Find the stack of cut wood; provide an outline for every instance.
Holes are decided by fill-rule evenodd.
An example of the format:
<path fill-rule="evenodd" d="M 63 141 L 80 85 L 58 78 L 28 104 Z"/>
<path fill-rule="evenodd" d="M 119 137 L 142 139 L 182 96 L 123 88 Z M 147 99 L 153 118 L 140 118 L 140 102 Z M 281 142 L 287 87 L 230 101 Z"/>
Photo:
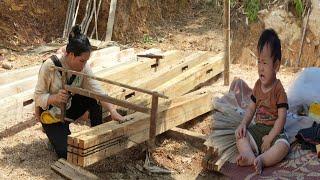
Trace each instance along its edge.
<path fill-rule="evenodd" d="M 93 52 L 89 61 L 96 76 L 119 82 L 133 86 L 162 93 L 170 98 L 167 100 L 159 99 L 159 106 L 157 114 L 156 134 L 160 134 L 166 131 L 212 110 L 212 105 L 211 101 L 213 94 L 210 90 L 206 89 L 195 90 L 202 86 L 210 80 L 215 79 L 217 75 L 223 73 L 223 53 L 217 54 L 202 51 L 194 52 L 187 52 L 174 50 L 163 52 L 157 49 L 150 49 L 138 54 L 154 54 L 163 56 L 163 59 L 158 62 L 153 59 L 145 58 L 138 58 L 133 49 L 128 49 L 120 51 L 120 48 L 112 46 Z M 125 149 L 148 140 L 149 136 L 150 115 L 144 114 L 123 109 L 127 112 L 126 119 L 131 120 L 121 124 L 112 121 L 95 127 L 85 131 L 72 134 L 68 140 L 69 145 L 68 150 L 68 161 L 81 166 L 87 166 L 118 152 Z M 26 119 L 22 116 L 27 112 L 33 112 L 34 105 L 33 98 L 34 90 L 37 80 L 37 75 L 41 65 L 8 72 L 0 74 L 0 116 L 5 125 L 0 128 L 1 133 L 6 132 L 17 125 L 21 125 Z M 135 91 L 122 88 L 108 84 L 104 84 L 103 87 L 110 96 L 137 104 L 150 107 L 151 97 Z M 33 119 L 30 123 L 34 124 L 36 123 Z"/>
<path fill-rule="evenodd" d="M 223 71 L 223 53 L 216 55 L 206 52 L 195 52 L 191 53 L 179 51 L 168 51 L 161 54 L 165 57 L 157 64 L 155 72 L 155 61 L 147 58 L 139 58 L 139 61 L 124 64 L 113 68 L 112 71 L 105 71 L 97 76 L 115 79 L 119 82 L 125 83 L 133 86 L 159 92 L 170 97 L 169 100 L 160 99 L 157 116 L 156 131 L 157 135 L 206 113 L 212 110 L 212 99 L 213 93 L 208 89 L 201 89 L 197 91 L 192 91 L 200 85 L 214 78 Z M 83 167 L 90 165 L 116 153 L 148 140 L 149 138 L 150 115 L 137 112 L 127 111 L 128 115 L 125 118 L 130 120 L 121 124 L 112 121 L 92 128 L 88 130 L 72 134 L 68 138 L 68 161 Z M 126 100 L 133 103 L 141 105 L 150 106 L 151 101 L 151 97 L 134 91 L 107 85 L 104 86 L 111 96 Z"/>
<path fill-rule="evenodd" d="M 236 128 L 238 127 L 240 123 L 243 118 L 243 111 L 239 107 L 233 106 L 228 103 L 222 102 L 217 99 L 213 102 L 215 111 L 213 115 L 213 128 L 212 132 L 209 136 L 205 143 L 208 149 L 206 156 L 203 160 L 203 165 L 206 169 L 219 172 L 223 165 L 228 161 L 233 161 L 237 152 L 235 133 Z"/>

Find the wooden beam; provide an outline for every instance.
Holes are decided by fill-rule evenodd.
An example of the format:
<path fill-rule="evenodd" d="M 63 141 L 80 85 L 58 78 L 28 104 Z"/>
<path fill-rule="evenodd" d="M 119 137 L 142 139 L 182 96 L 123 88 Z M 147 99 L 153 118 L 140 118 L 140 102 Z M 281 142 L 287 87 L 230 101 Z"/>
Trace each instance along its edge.
<path fill-rule="evenodd" d="M 7 84 L 0 86 L 0 107 L 1 105 L 0 112 L 0 118 L 5 125 L 0 127 L 0 131 L 14 126 L 22 121 L 24 112 L 28 109 L 31 110 L 34 108 L 34 105 L 30 105 L 26 106 L 26 102 L 32 103 L 34 95 L 34 88 L 36 84 L 37 79 L 37 75 L 33 77 L 31 72 L 34 70 L 36 74 L 38 72 L 33 67 L 24 71 L 15 71 L 9 72 L 10 76 L 6 76 L 6 74 L 0 74 L 0 77 L 4 77 L 6 78 L 10 77 L 13 83 Z M 119 47 L 110 47 L 96 51 L 95 57 L 105 57 L 106 54 L 110 53 Z M 26 72 L 26 75 L 31 75 L 28 77 L 18 81 L 14 81 L 14 76 L 20 77 L 24 77 L 24 72 Z M 122 56 L 122 51 L 121 50 L 116 58 L 128 58 L 124 55 L 128 53 L 126 51 Z M 119 59 L 110 58 L 109 61 L 117 62 L 118 64 Z M 122 61 L 122 59 L 119 60 Z"/>
<path fill-rule="evenodd" d="M 3 98 L 0 101 L 0 118 L 2 123 L 3 123 L 0 127 L 0 131 L 2 131 L 15 125 L 18 123 L 22 123 L 20 122 L 25 119 L 23 118 L 24 112 L 24 102 L 28 101 L 33 98 L 33 93 L 34 91 L 35 90 L 31 89 L 29 90 L 19 94 L 15 94 L 15 95 Z"/>
<path fill-rule="evenodd" d="M 117 1 L 118 0 L 111 0 L 109 12 L 109 15 L 107 25 L 107 29 L 106 34 L 105 41 L 111 41 L 112 37 L 113 28 L 114 24 L 115 16 Z"/>
<path fill-rule="evenodd" d="M 91 65 L 93 72 L 96 72 L 94 73 L 101 71 L 108 70 L 108 68 L 112 68 L 116 66 L 116 65 L 120 65 L 124 63 L 136 60 L 136 58 L 134 48 L 130 48 L 117 52 L 109 53 L 107 57 L 105 56 L 95 58 L 92 64 Z"/>
<path fill-rule="evenodd" d="M 38 66 L 29 67 L 6 72 L 4 73 L 0 73 L 0 86 L 20 80 L 26 78 L 36 75 L 39 71 L 40 67 L 40 65 L 36 65 Z"/>
<path fill-rule="evenodd" d="M 121 83 L 107 79 L 105 79 L 90 75 L 75 71 L 65 69 L 60 67 L 52 66 L 53 69 L 61 71 L 67 73 L 71 73 L 78 76 L 82 76 L 88 78 L 100 81 L 101 82 L 103 82 L 114 85 L 121 87 L 127 88 L 133 90 L 144 93 L 151 95 L 155 94 L 156 95 L 163 98 L 167 98 L 167 97 L 163 95 L 156 92 L 154 92 L 147 90 L 136 87 L 130 86 L 126 84 Z M 80 88 L 75 88 L 79 90 L 76 91 L 80 91 Z M 70 86 L 69 87 L 70 91 L 72 90 Z M 90 94 L 90 92 L 87 93 Z"/>
<path fill-rule="evenodd" d="M 36 65 L 36 66 L 19 69 L 14 70 L 3 73 L 0 73 L 0 87 L 6 84 L 11 83 L 35 76 L 37 75 L 41 66 L 42 65 Z M 109 47 L 94 51 L 91 54 L 91 56 L 88 62 L 90 63 L 94 63 L 96 61 L 95 58 L 99 59 L 97 61 L 101 59 L 107 59 L 109 63 L 113 61 L 109 59 L 115 59 L 113 58 L 106 58 L 109 56 L 105 56 L 111 53 L 120 52 L 120 48 L 116 46 L 112 46 L 110 47 Z M 130 50 L 124 50 L 124 53 L 128 54 L 131 53 L 132 49 L 130 47 Z M 120 56 L 120 60 L 123 55 L 121 53 L 117 56 Z M 115 60 L 119 62 L 119 59 Z M 131 54 L 129 54 L 133 56 L 135 55 Z"/>
<path fill-rule="evenodd" d="M 156 88 L 155 91 L 160 92 L 170 97 L 174 97 L 185 94 L 191 90 L 197 85 L 206 81 L 214 77 L 223 71 L 223 53 L 221 53 L 200 64 L 174 78 L 162 85 Z"/>
<path fill-rule="evenodd" d="M 23 92 L 31 89 L 34 88 L 37 81 L 37 76 L 33 76 L 20 80 L 15 81 L 11 83 L 0 86 L 0 99 L 2 99 L 16 94 L 21 93 Z"/>
<path fill-rule="evenodd" d="M 63 177 L 70 180 L 98 180 L 99 178 L 95 175 L 84 169 L 80 167 L 70 163 L 65 160 L 61 158 L 53 164 L 51 165 L 51 169 Z"/>
<path fill-rule="evenodd" d="M 153 74 L 155 74 L 153 65 L 156 63 L 150 59 L 140 58 L 137 60 L 139 61 L 129 62 L 113 68 L 108 71 L 104 71 L 98 72 L 95 75 L 98 77 L 107 78 L 107 79 L 126 84 L 130 84 L 140 79 L 142 79 Z M 164 60 L 163 58 L 164 63 L 161 64 L 157 67 L 159 71 L 160 70 L 171 66 L 177 63 L 184 57 L 185 53 L 181 51 L 177 51 L 176 50 L 172 51 L 168 51 L 163 54 L 164 56 Z M 119 91 L 119 87 L 116 87 L 112 85 L 107 84 L 103 84 L 102 87 L 107 90 L 109 91 L 107 92 Z"/>
<path fill-rule="evenodd" d="M 151 74 L 151 75 L 144 78 L 139 79 L 130 84 L 130 85 L 141 88 L 146 89 L 152 90 L 165 83 L 182 73 L 188 70 L 189 69 L 194 67 L 200 63 L 204 62 L 211 54 L 208 52 L 196 52 L 184 58 L 178 63 L 174 66 L 170 66 L 158 71 L 156 72 L 158 73 Z M 119 90 L 112 94 L 111 95 L 118 98 L 123 99 L 128 99 L 132 96 L 135 96 L 137 99 L 138 94 L 134 91 L 133 91 L 126 89 L 119 89 Z"/>
<path fill-rule="evenodd" d="M 150 113 L 150 109 L 148 108 L 142 107 L 129 102 L 124 101 L 116 99 L 106 95 L 104 96 L 98 94 L 87 90 L 75 87 L 69 86 L 70 85 L 65 85 L 65 88 L 66 90 L 71 92 L 72 93 L 77 94 L 95 99 L 97 100 L 104 101 L 117 105 L 124 107 L 125 107 L 136 110 L 136 111 L 146 113 Z"/>
<path fill-rule="evenodd" d="M 108 58 L 111 54 L 115 53 L 119 53 L 120 51 L 120 47 L 116 46 L 112 46 L 110 47 L 109 47 L 98 50 L 92 52 L 90 57 L 87 63 L 91 64 L 91 67 L 93 67 L 100 63 L 99 61 L 106 60 L 110 59 Z"/>
<path fill-rule="evenodd" d="M 38 77 L 37 76 L 38 71 L 35 71 L 35 74 L 30 76 L 26 78 L 18 79 L 14 78 L 10 78 L 13 80 L 15 79 L 17 80 L 10 82 L 12 83 L 5 84 L 0 86 L 0 98 L 4 98 L 13 95 L 35 88 L 35 86 L 37 82 Z M 103 58 L 108 58 L 108 53 L 109 55 L 112 51 L 118 49 L 113 47 L 112 47 L 101 50 L 102 51 L 97 54 L 93 55 L 96 57 Z M 108 61 L 113 62 L 108 64 L 108 67 L 111 67 L 120 62 L 119 58 L 118 60 L 119 54 L 121 54 L 121 50 L 116 56 L 112 57 L 109 58 Z M 29 73 L 31 71 L 29 70 L 25 72 Z M 11 75 L 16 75 L 16 73 L 12 73 Z M 18 74 L 20 74 L 25 71 L 19 72 Z M 37 70 L 32 68 L 31 68 L 31 70 Z M 95 60 L 91 61 L 94 62 Z"/>
<path fill-rule="evenodd" d="M 222 53 L 210 58 L 202 63 L 190 69 L 167 81 L 154 89 L 153 90 L 161 93 L 169 97 L 177 97 L 187 93 L 192 90 L 198 85 L 207 81 L 223 71 L 223 53 Z M 131 102 L 136 104 L 140 104 L 146 106 L 150 105 L 151 101 L 144 95 L 136 95 L 127 99 L 127 100 Z M 160 102 L 164 100 L 160 99 Z M 133 111 L 128 111 L 131 112 Z"/>
<path fill-rule="evenodd" d="M 143 58 L 139 58 L 138 61 L 134 62 L 130 62 L 113 68 L 113 69 L 109 71 L 104 71 L 98 72 L 97 71 L 96 76 L 101 77 L 105 77 L 111 80 L 124 83 L 136 81 L 136 80 L 146 76 L 146 73 L 151 74 L 152 70 L 152 65 L 156 64 L 155 63 L 148 59 Z M 185 54 L 184 52 L 175 50 L 171 50 L 173 51 L 168 51 L 163 54 L 165 63 L 161 64 L 161 68 L 164 68 L 172 65 L 175 64 L 181 60 Z"/>
<path fill-rule="evenodd" d="M 30 74 L 30 77 L 32 77 L 32 71 L 35 71 L 35 73 L 38 73 L 38 69 L 36 72 L 35 67 L 31 68 L 28 68 L 24 70 L 20 70 L 8 72 L 0 74 L 0 76 L 11 80 L 15 83 L 7 84 L 4 86 L 0 86 L 0 90 L 2 87 L 1 95 L 4 94 L 8 96 L 1 99 L 0 104 L 2 108 L 0 108 L 0 117 L 3 122 L 7 122 L 3 128 L 8 128 L 11 126 L 15 125 L 16 122 L 20 122 L 22 119 L 22 113 L 21 112 L 25 109 L 23 103 L 32 100 L 34 95 L 34 88 L 27 89 L 21 85 L 16 82 L 14 76 L 20 77 L 24 77 L 24 75 Z M 105 48 L 98 51 L 92 54 L 95 57 L 102 57 L 107 54 L 113 51 L 117 51 L 118 47 L 108 47 L 110 48 Z M 25 79 L 18 82 L 22 82 L 28 85 L 33 84 L 35 87 L 36 79 L 32 78 L 30 78 L 34 80 L 33 82 L 29 82 Z M 156 53 L 160 51 L 159 49 L 151 49 L 142 53 Z M 123 56 L 120 51 L 119 57 L 121 62 L 123 58 L 127 58 L 125 52 Z M 19 87 L 22 87 L 22 89 L 17 88 L 13 85 L 18 84 Z M 22 91 L 24 91 L 20 93 L 16 92 Z M 109 59 L 110 62 L 113 59 Z M 116 75 L 112 76 L 116 78 Z M 23 73 L 26 72 L 26 74 Z"/>
<path fill-rule="evenodd" d="M 130 121 L 110 127 L 108 124 L 103 124 L 82 132 L 75 135 L 71 134 L 68 138 L 68 143 L 72 141 L 77 143 L 68 146 L 76 149 L 80 152 L 86 149 L 100 145 L 110 143 L 110 141 L 116 138 L 120 139 L 115 145 L 111 145 L 100 149 L 87 156 L 78 156 L 77 164 L 81 166 L 87 166 L 116 153 L 140 143 L 141 143 L 149 139 L 149 126 L 150 116 L 139 112 L 126 116 Z M 174 127 L 212 110 L 212 92 L 208 89 L 202 89 L 181 97 L 166 102 L 159 107 L 156 132 L 157 135 L 162 133 Z"/>

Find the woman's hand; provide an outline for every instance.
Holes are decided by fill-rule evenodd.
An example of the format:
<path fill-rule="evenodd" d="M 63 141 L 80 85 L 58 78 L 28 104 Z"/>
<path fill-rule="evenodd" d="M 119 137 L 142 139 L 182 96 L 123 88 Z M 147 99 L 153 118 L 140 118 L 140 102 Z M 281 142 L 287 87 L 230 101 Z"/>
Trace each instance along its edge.
<path fill-rule="evenodd" d="M 68 91 L 64 90 L 65 89 L 60 89 L 58 93 L 57 94 L 53 94 L 49 96 L 48 103 L 48 105 L 52 104 L 56 106 L 61 107 L 62 104 L 66 104 L 68 101 L 69 96 Z"/>
<path fill-rule="evenodd" d="M 126 119 L 122 116 L 114 109 L 115 110 L 110 111 L 111 117 L 112 119 L 117 121 L 121 122 L 125 120 Z"/>
<path fill-rule="evenodd" d="M 69 95 L 67 91 L 63 89 L 60 89 L 58 93 L 54 96 L 56 96 L 56 103 L 62 104 L 63 103 L 67 103 L 68 101 Z"/>

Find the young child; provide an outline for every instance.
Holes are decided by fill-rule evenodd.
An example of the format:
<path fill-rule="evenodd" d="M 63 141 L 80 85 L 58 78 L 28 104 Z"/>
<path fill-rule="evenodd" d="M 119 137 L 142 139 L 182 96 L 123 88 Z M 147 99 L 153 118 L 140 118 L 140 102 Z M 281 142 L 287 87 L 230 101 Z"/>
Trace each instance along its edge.
<path fill-rule="evenodd" d="M 285 123 L 288 106 L 286 93 L 280 81 L 276 75 L 280 68 L 281 54 L 281 44 L 277 34 L 273 29 L 265 29 L 260 37 L 257 48 L 258 66 L 258 72 L 259 78 L 256 82 L 251 97 L 252 102 L 248 106 L 245 116 L 235 132 L 237 141 L 237 146 L 239 154 L 236 159 L 238 166 L 248 166 L 253 165 L 257 174 L 262 174 L 262 167 L 272 166 L 281 161 L 288 153 L 290 145 L 286 136 L 283 131 Z M 255 125 L 250 125 L 250 124 L 255 114 Z"/>

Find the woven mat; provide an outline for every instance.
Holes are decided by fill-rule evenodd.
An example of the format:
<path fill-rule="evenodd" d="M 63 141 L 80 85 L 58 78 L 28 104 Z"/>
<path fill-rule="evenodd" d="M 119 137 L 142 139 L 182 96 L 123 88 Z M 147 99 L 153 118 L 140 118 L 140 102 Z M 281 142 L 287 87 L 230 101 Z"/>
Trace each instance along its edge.
<path fill-rule="evenodd" d="M 306 180 L 313 179 L 320 179 L 320 160 L 315 153 L 308 150 L 302 150 L 300 145 L 296 144 L 292 146 L 291 151 L 285 159 L 276 165 L 272 167 L 268 167 L 264 169 L 261 175 L 256 175 L 253 166 L 243 167 L 237 166 L 237 164 L 228 162 L 223 165 L 220 172 L 232 179 L 297 179 L 301 180 L 306 179 Z"/>

